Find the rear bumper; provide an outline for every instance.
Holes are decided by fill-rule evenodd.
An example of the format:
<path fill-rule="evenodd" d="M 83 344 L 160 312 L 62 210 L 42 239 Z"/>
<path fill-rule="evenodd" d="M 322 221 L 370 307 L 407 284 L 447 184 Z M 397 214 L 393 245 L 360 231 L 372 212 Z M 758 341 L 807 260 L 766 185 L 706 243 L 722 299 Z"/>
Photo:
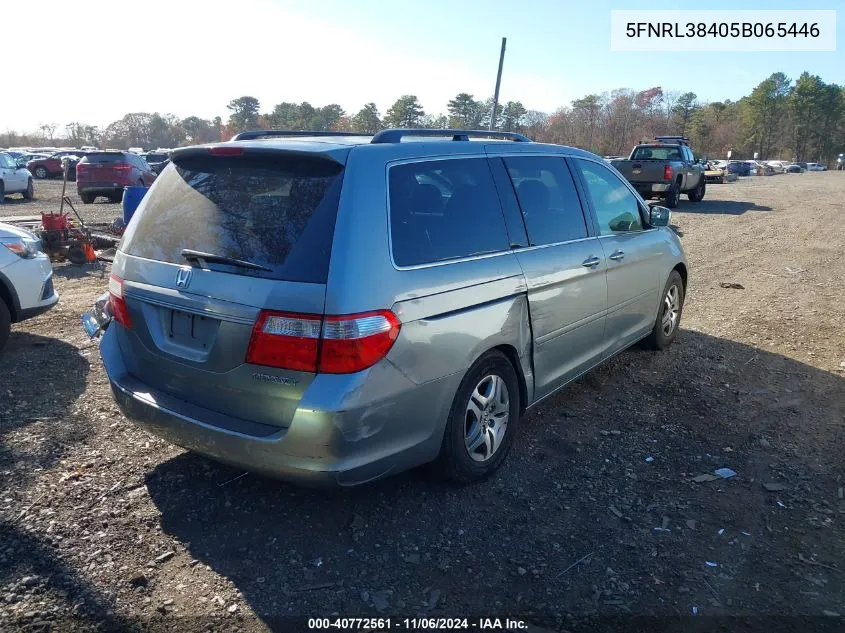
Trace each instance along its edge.
<path fill-rule="evenodd" d="M 640 193 L 661 193 L 666 191 L 669 187 L 669 183 L 632 183 L 635 189 Z"/>
<path fill-rule="evenodd" d="M 413 384 L 389 363 L 381 362 L 378 376 L 366 376 L 367 372 L 354 376 L 320 375 L 309 385 L 287 429 L 232 418 L 154 390 L 129 374 L 123 361 L 115 330 L 119 325 L 114 323 L 105 331 L 100 344 L 101 356 L 117 403 L 126 417 L 169 442 L 227 464 L 272 477 L 309 485 L 332 486 L 349 486 L 366 483 L 433 460 L 438 454 L 451 402 L 461 378 L 455 375 L 420 385 Z"/>
<path fill-rule="evenodd" d="M 125 186 L 124 184 L 117 182 L 97 182 L 81 184 L 77 180 L 77 190 L 79 194 L 98 194 L 105 195 L 111 193 L 122 193 Z"/>

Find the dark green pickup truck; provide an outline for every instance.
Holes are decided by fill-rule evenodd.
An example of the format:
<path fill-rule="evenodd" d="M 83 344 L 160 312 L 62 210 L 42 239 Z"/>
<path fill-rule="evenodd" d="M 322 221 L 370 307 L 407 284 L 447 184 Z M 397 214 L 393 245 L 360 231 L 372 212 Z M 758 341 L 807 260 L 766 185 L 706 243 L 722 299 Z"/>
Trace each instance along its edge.
<path fill-rule="evenodd" d="M 705 178 L 706 167 L 694 157 L 686 137 L 672 136 L 658 136 L 653 143 L 642 143 L 634 147 L 628 159 L 609 161 L 634 187 L 644 199 L 657 197 L 665 199 L 665 206 L 672 208 L 676 207 L 682 193 L 686 194 L 691 202 L 698 202 L 704 198 L 706 185 Z"/>

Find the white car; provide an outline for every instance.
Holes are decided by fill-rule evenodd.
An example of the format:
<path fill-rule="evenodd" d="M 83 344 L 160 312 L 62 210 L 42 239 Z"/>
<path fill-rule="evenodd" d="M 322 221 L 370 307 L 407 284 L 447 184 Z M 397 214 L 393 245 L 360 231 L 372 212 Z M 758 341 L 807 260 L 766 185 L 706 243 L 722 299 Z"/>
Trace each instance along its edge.
<path fill-rule="evenodd" d="M 765 164 L 771 167 L 774 171 L 774 173 L 784 173 L 785 169 L 785 166 L 782 161 L 775 160 L 771 160 L 766 162 Z"/>
<path fill-rule="evenodd" d="M 0 152 L 0 204 L 5 203 L 5 196 L 9 194 L 16 193 L 22 194 L 23 198 L 28 200 L 33 198 L 33 187 L 32 174 L 24 167 L 19 167 L 13 157 L 4 152 Z"/>
<path fill-rule="evenodd" d="M 58 302 L 59 297 L 54 288 L 52 279 L 53 271 L 49 257 L 41 251 L 39 238 L 30 232 L 8 224 L 0 223 L 0 349 L 3 348 L 9 336 L 12 323 L 16 323 L 36 316 L 48 310 Z"/>
<path fill-rule="evenodd" d="M 810 171 L 825 171 L 826 169 L 827 168 L 822 165 L 817 163 L 807 163 L 807 170 Z"/>

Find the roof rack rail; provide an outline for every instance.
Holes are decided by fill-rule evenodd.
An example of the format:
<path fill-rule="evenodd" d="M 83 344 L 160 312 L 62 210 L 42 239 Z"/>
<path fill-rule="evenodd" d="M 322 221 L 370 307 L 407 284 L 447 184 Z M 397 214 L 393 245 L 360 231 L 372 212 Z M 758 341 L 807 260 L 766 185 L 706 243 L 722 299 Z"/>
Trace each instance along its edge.
<path fill-rule="evenodd" d="M 689 144 L 689 138 L 684 136 L 678 135 L 667 135 L 665 136 L 656 136 L 655 139 L 657 141 L 662 141 L 677 142 L 685 144 Z"/>
<path fill-rule="evenodd" d="M 267 137 L 304 137 L 309 136 L 313 137 L 354 136 L 370 136 L 364 133 L 333 131 L 304 131 L 282 130 L 252 130 L 239 133 L 232 138 L 231 141 L 237 141 L 252 140 Z"/>
<path fill-rule="evenodd" d="M 532 142 L 530 138 L 518 133 L 510 132 L 478 130 L 443 129 L 397 129 L 381 130 L 373 136 L 371 143 L 376 144 L 399 143 L 405 136 L 418 137 L 438 137 L 451 136 L 453 141 L 468 141 L 470 137 L 507 139 L 517 142 Z"/>

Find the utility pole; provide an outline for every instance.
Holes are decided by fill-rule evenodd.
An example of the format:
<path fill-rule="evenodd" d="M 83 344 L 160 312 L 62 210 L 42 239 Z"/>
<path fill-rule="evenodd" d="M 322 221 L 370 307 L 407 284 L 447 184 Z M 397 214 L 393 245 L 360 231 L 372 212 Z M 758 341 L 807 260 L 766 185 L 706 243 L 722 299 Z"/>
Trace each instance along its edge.
<path fill-rule="evenodd" d="M 494 95 L 493 104 L 490 121 L 489 130 L 494 130 L 497 116 L 497 111 L 500 87 L 504 59 L 506 46 L 506 39 L 504 36 L 502 39 L 499 63 Z"/>

